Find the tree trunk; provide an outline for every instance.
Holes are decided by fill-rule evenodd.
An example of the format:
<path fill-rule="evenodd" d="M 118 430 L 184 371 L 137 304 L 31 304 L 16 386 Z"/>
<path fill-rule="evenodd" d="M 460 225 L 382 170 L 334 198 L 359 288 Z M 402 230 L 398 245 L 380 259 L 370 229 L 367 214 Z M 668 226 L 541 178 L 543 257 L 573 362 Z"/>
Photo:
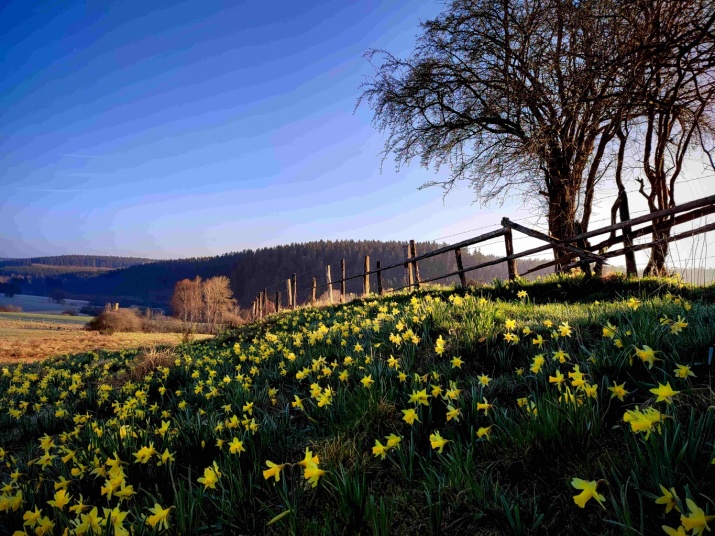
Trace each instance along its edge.
<path fill-rule="evenodd" d="M 577 232 L 575 218 L 575 197 L 568 187 L 554 188 L 549 200 L 549 212 L 548 216 L 549 232 L 552 237 L 559 239 L 575 236 Z M 568 252 L 555 246 L 553 250 L 556 263 L 555 269 L 557 273 L 563 272 L 564 268 L 569 262 L 567 257 Z"/>
<path fill-rule="evenodd" d="M 643 276 L 663 276 L 667 275 L 667 270 L 665 263 L 668 254 L 669 246 L 668 242 L 662 242 L 652 246 L 649 260 L 644 270 Z M 671 236 L 672 224 L 666 224 L 667 220 L 654 220 L 654 225 L 659 227 L 652 235 L 654 241 Z"/>

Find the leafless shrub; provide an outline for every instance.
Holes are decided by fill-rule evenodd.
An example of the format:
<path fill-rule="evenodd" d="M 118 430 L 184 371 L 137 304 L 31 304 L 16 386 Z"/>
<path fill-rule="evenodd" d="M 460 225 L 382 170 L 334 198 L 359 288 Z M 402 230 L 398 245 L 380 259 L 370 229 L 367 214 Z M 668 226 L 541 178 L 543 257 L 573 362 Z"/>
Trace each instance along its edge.
<path fill-rule="evenodd" d="M 98 331 L 103 334 L 112 334 L 116 332 L 142 332 L 142 320 L 132 311 L 128 309 L 119 309 L 117 310 L 106 310 L 86 324 L 86 329 L 92 331 Z"/>
<path fill-rule="evenodd" d="M 164 348 L 158 349 L 154 346 L 142 351 L 135 359 L 132 363 L 130 368 L 129 375 L 132 381 L 138 381 L 142 379 L 152 372 L 161 367 L 166 367 L 172 365 L 177 357 L 171 348 Z"/>

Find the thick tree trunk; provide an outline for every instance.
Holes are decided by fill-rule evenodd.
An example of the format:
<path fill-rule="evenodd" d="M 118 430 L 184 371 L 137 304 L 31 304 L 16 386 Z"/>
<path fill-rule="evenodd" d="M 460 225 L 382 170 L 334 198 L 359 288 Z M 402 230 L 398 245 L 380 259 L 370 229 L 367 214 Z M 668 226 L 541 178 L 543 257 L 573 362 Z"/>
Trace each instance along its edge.
<path fill-rule="evenodd" d="M 576 210 L 574 192 L 567 188 L 555 189 L 549 199 L 549 212 L 548 216 L 549 228 L 549 232 L 552 237 L 560 239 L 577 235 L 577 230 L 575 218 Z M 553 250 L 556 263 L 555 270 L 560 273 L 568 263 L 567 256 L 567 252 L 559 248 L 555 247 Z"/>
<path fill-rule="evenodd" d="M 665 263 L 669 249 L 669 245 L 666 241 L 652 246 L 649 260 L 644 270 L 644 276 L 663 276 L 667 275 L 667 269 Z M 655 220 L 654 225 L 661 227 L 653 233 L 653 241 L 669 237 L 672 230 L 672 224 L 668 225 L 667 221 L 659 220 Z"/>

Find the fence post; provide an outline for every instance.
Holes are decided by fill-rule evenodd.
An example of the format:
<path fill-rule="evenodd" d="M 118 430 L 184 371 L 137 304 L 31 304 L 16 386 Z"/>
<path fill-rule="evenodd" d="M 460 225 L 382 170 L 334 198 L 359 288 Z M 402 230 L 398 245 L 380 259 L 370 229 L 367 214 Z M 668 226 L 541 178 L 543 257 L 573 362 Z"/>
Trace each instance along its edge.
<path fill-rule="evenodd" d="M 287 297 L 287 306 L 292 309 L 294 308 L 293 303 L 293 302 L 292 279 L 287 279 L 286 281 Z"/>
<path fill-rule="evenodd" d="M 511 228 L 507 227 L 505 229 L 505 240 L 506 256 L 510 256 L 514 254 L 513 245 L 512 232 Z M 512 259 L 507 261 L 508 273 L 509 279 L 512 280 L 516 279 L 518 276 L 516 266 L 516 259 Z"/>
<path fill-rule="evenodd" d="M 370 293 L 370 282 L 369 278 L 370 266 L 370 259 L 369 254 L 365 256 L 364 264 L 363 287 L 363 295 L 366 295 Z"/>
<path fill-rule="evenodd" d="M 379 295 L 383 295 L 384 292 L 383 287 L 383 281 L 381 267 L 381 263 L 378 259 L 376 262 L 377 279 L 378 293 Z"/>
<path fill-rule="evenodd" d="M 317 280 L 314 276 L 312 279 L 311 300 L 311 304 L 314 304 L 316 300 L 317 284 Z"/>
<path fill-rule="evenodd" d="M 404 246 L 404 252 L 406 261 L 404 265 L 405 271 L 405 286 L 412 292 L 413 280 L 413 276 L 412 267 L 411 263 L 406 260 L 410 258 L 410 248 L 409 244 Z"/>
<path fill-rule="evenodd" d="M 264 315 L 267 315 L 269 311 L 268 310 L 268 290 L 266 287 L 263 292 L 263 305 Z"/>
<path fill-rule="evenodd" d="M 255 320 L 257 316 L 257 303 L 255 299 L 252 303 L 252 316 L 253 320 Z"/>
<path fill-rule="evenodd" d="M 275 309 L 276 313 L 280 312 L 281 298 L 281 293 L 277 291 L 275 293 Z"/>
<path fill-rule="evenodd" d="M 462 288 L 466 288 L 467 284 L 466 283 L 466 274 L 465 276 L 461 252 L 461 248 L 457 248 L 455 251 L 455 255 L 457 267 L 459 271 L 460 285 L 461 283 Z"/>
<path fill-rule="evenodd" d="M 257 297 L 258 304 L 259 318 L 263 319 L 264 315 L 264 308 L 263 291 L 259 291 L 259 293 Z"/>
<path fill-rule="evenodd" d="M 294 310 L 297 306 L 297 299 L 298 295 L 297 288 L 297 275 L 295 272 L 292 276 L 292 289 L 293 293 L 292 302 L 292 307 Z"/>
<path fill-rule="evenodd" d="M 346 302 L 346 270 L 345 259 L 341 259 L 341 302 L 344 303 Z"/>
<path fill-rule="evenodd" d="M 418 290 L 420 287 L 420 282 L 421 284 L 419 269 L 417 261 L 413 261 L 414 273 L 414 280 L 415 286 Z M 417 257 L 416 241 L 410 240 L 411 257 L 413 258 Z"/>
<path fill-rule="evenodd" d="M 329 303 L 333 305 L 333 291 L 332 284 L 331 269 L 330 265 L 326 265 L 326 282 L 328 289 L 328 295 Z"/>

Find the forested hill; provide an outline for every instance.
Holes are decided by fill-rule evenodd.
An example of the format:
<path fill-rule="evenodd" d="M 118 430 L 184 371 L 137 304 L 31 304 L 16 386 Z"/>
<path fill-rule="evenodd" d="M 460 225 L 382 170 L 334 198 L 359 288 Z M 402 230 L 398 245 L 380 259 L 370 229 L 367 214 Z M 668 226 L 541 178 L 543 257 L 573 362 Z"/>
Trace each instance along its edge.
<path fill-rule="evenodd" d="M 35 265 L 66 267 L 101 268 L 112 269 L 124 268 L 151 262 L 155 262 L 151 259 L 131 257 L 107 256 L 83 255 L 62 255 L 60 256 L 49 256 L 17 259 L 5 258 L 0 258 L 0 268 L 17 267 L 17 268 Z"/>
<path fill-rule="evenodd" d="M 60 288 L 70 297 L 83 298 L 98 303 L 116 301 L 126 305 L 131 303 L 164 307 L 168 305 L 175 283 L 182 279 L 198 276 L 204 278 L 223 275 L 230 277 L 235 296 L 241 306 L 248 306 L 259 290 L 269 287 L 269 292 L 281 291 L 285 297 L 285 281 L 293 272 L 298 274 L 299 301 L 304 301 L 308 294 L 313 276 L 322 285 L 325 281 L 325 265 L 331 264 L 333 280 L 339 278 L 340 259 L 345 258 L 347 277 L 362 273 L 365 255 L 370 255 L 373 269 L 378 259 L 383 266 L 396 263 L 404 259 L 404 244 L 397 242 L 365 241 L 321 241 L 237 252 L 214 257 L 156 261 L 98 274 L 93 277 L 66 275 L 45 279 L 27 279 L 22 283 L 22 292 L 44 294 L 51 288 Z M 453 254 L 447 254 L 420 262 L 419 268 L 422 279 L 456 270 L 456 262 Z M 482 281 L 489 281 L 497 277 L 506 278 L 507 274 L 505 263 L 469 273 L 467 278 Z M 404 285 L 404 268 L 398 268 L 385 272 L 384 286 L 394 288 Z M 463 257 L 465 267 L 494 258 L 476 253 L 468 253 L 464 250 Z M 361 278 L 348 282 L 347 292 L 361 292 Z M 418 253 L 423 253 L 441 246 L 434 243 L 418 243 Z M 536 263 L 521 264 L 522 272 Z M 373 275 L 372 286 L 376 290 L 376 281 Z"/>

